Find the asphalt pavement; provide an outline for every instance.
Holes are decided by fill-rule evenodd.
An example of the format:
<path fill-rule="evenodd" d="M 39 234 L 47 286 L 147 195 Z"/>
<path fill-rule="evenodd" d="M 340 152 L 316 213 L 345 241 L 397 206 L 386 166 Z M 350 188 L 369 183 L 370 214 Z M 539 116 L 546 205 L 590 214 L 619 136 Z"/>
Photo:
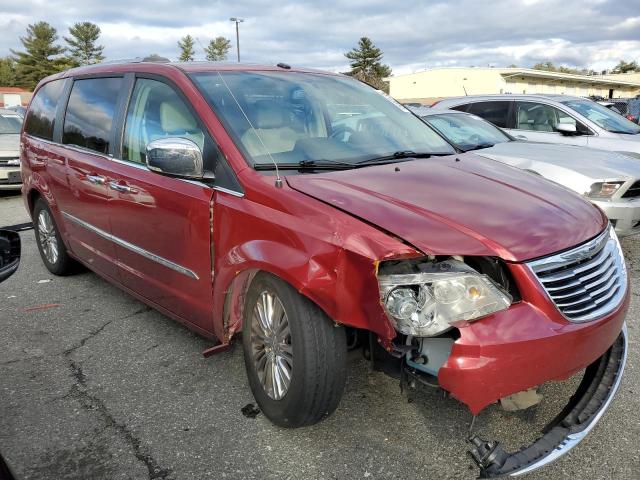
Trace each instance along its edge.
<path fill-rule="evenodd" d="M 51 276 L 41 263 L 32 231 L 22 232 L 23 259 L 18 273 L 0 286 L 0 451 L 21 479 L 473 479 L 478 473 L 465 451 L 471 416 L 464 406 L 435 389 L 421 387 L 401 393 L 397 380 L 372 370 L 359 351 L 351 352 L 346 390 L 336 414 L 316 426 L 294 430 L 275 427 L 261 413 L 253 418 L 242 413 L 242 408 L 254 402 L 246 380 L 241 345 L 205 360 L 200 353 L 212 344 L 181 325 L 152 310 L 90 272 L 64 278 Z M 640 381 L 639 356 L 640 237 L 622 240 L 631 276 L 632 302 L 628 318 L 630 349 L 625 378 L 610 409 L 586 440 L 562 459 L 526 479 L 586 478 L 593 479 L 640 479 Z M 486 438 L 503 440 L 512 450 L 537 438 L 540 428 L 560 411 L 579 379 L 547 384 L 542 387 L 543 403 L 524 412 L 508 413 L 493 405 L 480 414 L 473 430 Z M 20 198 L 0 195 L 0 226 L 28 221 Z"/>

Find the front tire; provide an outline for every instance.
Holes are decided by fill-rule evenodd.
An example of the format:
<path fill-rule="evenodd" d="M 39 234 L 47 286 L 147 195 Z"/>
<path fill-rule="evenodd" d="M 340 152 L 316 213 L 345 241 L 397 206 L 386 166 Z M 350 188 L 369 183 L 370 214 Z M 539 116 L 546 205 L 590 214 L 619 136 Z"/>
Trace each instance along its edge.
<path fill-rule="evenodd" d="M 68 254 L 50 209 L 44 200 L 40 198 L 36 201 L 33 212 L 33 221 L 36 238 L 36 242 L 43 262 L 48 270 L 54 275 L 63 276 L 71 275 L 79 270 L 79 265 Z"/>
<path fill-rule="evenodd" d="M 344 328 L 336 325 L 315 305 L 278 278 L 267 274 L 258 274 L 252 283 L 247 296 L 244 315 L 243 336 L 244 357 L 250 386 L 258 405 L 267 418 L 277 425 L 292 428 L 314 424 L 327 417 L 337 408 L 343 392 L 346 376 L 346 341 Z"/>

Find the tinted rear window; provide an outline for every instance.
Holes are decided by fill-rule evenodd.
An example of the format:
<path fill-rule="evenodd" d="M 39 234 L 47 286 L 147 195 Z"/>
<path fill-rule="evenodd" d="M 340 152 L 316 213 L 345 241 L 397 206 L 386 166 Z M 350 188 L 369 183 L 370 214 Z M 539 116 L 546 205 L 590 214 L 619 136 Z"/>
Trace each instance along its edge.
<path fill-rule="evenodd" d="M 122 85 L 123 78 L 98 78 L 74 81 L 65 116 L 62 142 L 66 144 L 70 144 L 90 149 L 104 154 L 108 153 L 109 149 L 113 119 L 119 92 Z"/>
<path fill-rule="evenodd" d="M 508 128 L 507 121 L 508 123 L 508 117 L 510 102 L 506 101 L 492 101 L 488 102 L 479 102 L 471 104 L 467 112 L 474 114 L 490 122 L 496 126 L 503 128 Z"/>
<path fill-rule="evenodd" d="M 30 105 L 25 122 L 25 132 L 36 137 L 48 140 L 52 140 L 54 131 L 56 110 L 64 85 L 64 80 L 57 80 L 46 84 L 38 90 Z"/>

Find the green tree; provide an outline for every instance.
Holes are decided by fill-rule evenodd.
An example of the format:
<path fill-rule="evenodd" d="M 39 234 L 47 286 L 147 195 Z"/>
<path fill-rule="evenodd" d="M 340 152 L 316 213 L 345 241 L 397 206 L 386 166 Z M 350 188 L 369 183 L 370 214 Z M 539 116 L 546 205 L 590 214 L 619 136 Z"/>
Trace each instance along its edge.
<path fill-rule="evenodd" d="M 227 59 L 228 53 L 231 47 L 230 40 L 226 39 L 225 37 L 219 36 L 209 42 L 208 46 L 204 48 L 207 60 L 212 61 L 221 61 Z"/>
<path fill-rule="evenodd" d="M 64 37 L 65 42 L 68 44 L 70 63 L 77 65 L 88 65 L 98 63 L 104 60 L 103 52 L 104 46 L 96 44 L 101 32 L 99 26 L 90 22 L 78 22 L 69 28 L 70 37 Z"/>
<path fill-rule="evenodd" d="M 383 54 L 381 50 L 375 46 L 371 40 L 366 37 L 361 37 L 358 43 L 358 46 L 345 54 L 345 57 L 349 59 L 351 69 L 348 74 L 377 88 L 388 92 L 388 83 L 382 80 L 384 78 L 390 76 L 392 72 L 390 67 L 382 63 Z"/>
<path fill-rule="evenodd" d="M 532 68 L 538 70 L 571 74 L 582 74 L 587 70 L 583 69 L 580 69 L 564 66 L 563 65 L 559 66 L 554 65 L 552 62 L 548 61 L 547 62 L 543 62 L 535 64 Z"/>
<path fill-rule="evenodd" d="M 551 71 L 557 71 L 557 68 L 552 62 L 548 61 L 547 62 L 543 62 L 535 64 L 532 68 L 536 70 Z"/>
<path fill-rule="evenodd" d="M 42 21 L 27 26 L 27 35 L 19 38 L 25 51 L 10 50 L 16 57 L 16 83 L 27 88 L 33 89 L 42 78 L 68 68 L 68 62 L 62 55 L 66 49 L 56 44 L 58 37 L 55 28 L 46 22 Z"/>
<path fill-rule="evenodd" d="M 12 57 L 8 56 L 0 59 L 0 86 L 16 86 L 16 62 Z"/>
<path fill-rule="evenodd" d="M 185 62 L 194 60 L 195 50 L 194 46 L 195 42 L 194 38 L 190 35 L 187 35 L 178 42 L 178 47 L 180 48 L 181 52 L 179 56 L 179 60 Z"/>
<path fill-rule="evenodd" d="M 620 61 L 613 70 L 613 73 L 621 73 L 640 72 L 640 65 L 635 61 L 627 62 L 621 59 Z"/>

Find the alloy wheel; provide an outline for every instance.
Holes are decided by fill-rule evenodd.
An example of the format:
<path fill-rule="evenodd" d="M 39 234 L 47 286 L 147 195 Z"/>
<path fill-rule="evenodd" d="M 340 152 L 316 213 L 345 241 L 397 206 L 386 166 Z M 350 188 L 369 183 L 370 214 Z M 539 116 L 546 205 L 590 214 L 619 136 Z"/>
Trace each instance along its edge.
<path fill-rule="evenodd" d="M 260 294 L 254 307 L 251 319 L 251 336 L 252 356 L 259 380 L 265 393 L 274 400 L 280 400 L 286 395 L 291 383 L 293 363 L 293 351 L 291 343 L 291 333 L 287 314 L 281 301 L 273 292 L 265 291 Z"/>
<path fill-rule="evenodd" d="M 38 216 L 38 235 L 41 247 L 46 259 L 50 264 L 54 264 L 57 262 L 59 255 L 59 247 L 53 220 L 50 214 L 47 210 L 41 210 Z"/>

